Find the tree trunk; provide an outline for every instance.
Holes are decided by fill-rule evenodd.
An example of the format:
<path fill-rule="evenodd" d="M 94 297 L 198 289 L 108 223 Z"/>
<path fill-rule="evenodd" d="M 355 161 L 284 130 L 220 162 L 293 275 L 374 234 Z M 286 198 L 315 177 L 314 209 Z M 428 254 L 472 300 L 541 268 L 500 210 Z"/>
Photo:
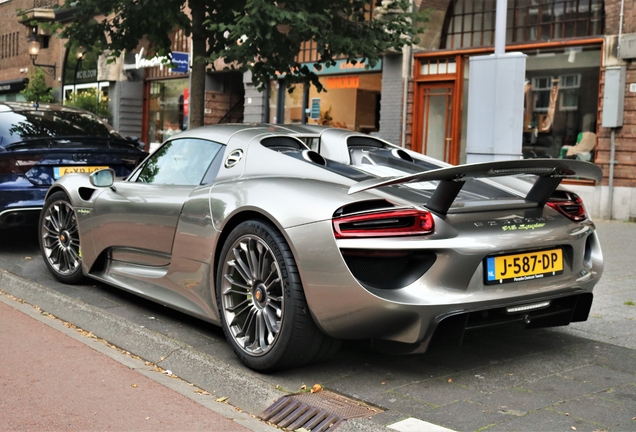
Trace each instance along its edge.
<path fill-rule="evenodd" d="M 204 24 L 206 9 L 204 0 L 189 0 L 188 4 L 191 10 L 192 16 L 192 36 L 191 34 L 193 60 L 190 78 L 190 101 L 189 128 L 198 127 L 204 125 L 205 93 L 205 80 L 207 59 L 206 50 L 206 40 L 204 28 Z"/>

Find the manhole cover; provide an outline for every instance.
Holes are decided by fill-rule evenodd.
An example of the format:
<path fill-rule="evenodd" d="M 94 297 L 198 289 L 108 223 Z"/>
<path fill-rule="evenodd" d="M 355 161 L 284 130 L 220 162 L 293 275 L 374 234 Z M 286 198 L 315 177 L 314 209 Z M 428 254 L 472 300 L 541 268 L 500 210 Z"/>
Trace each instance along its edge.
<path fill-rule="evenodd" d="M 295 430 L 301 428 L 315 432 L 320 432 L 336 428 L 339 424 L 347 419 L 377 414 L 380 410 L 367 407 L 339 395 L 324 390 L 316 393 L 303 393 L 285 396 L 281 398 L 259 415 L 259 418 L 289 430 Z"/>

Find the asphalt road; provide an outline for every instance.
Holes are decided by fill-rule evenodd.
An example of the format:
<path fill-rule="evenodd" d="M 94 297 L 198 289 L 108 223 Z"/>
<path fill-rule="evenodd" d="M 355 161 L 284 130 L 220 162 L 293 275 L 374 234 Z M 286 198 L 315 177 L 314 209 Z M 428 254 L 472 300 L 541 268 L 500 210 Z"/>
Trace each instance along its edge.
<path fill-rule="evenodd" d="M 40 256 L 35 230 L 0 231 L 0 289 L 39 307 L 163 368 L 215 395 L 226 396 L 229 403 L 253 414 L 259 414 L 281 396 L 319 383 L 328 389 L 375 406 L 382 412 L 345 423 L 339 430 L 384 430 L 386 426 L 406 430 L 405 418 L 415 418 L 414 430 L 427 430 L 427 423 L 455 430 L 522 431 L 601 431 L 636 431 L 636 305 L 636 223 L 602 222 L 597 224 L 606 263 L 605 273 L 595 292 L 595 300 L 589 321 L 558 329 L 523 331 L 483 331 L 470 335 L 461 348 L 406 357 L 377 354 L 356 343 L 346 343 L 336 357 L 325 363 L 267 375 L 248 370 L 236 359 L 219 328 L 99 283 L 71 286 L 59 284 L 50 276 Z"/>

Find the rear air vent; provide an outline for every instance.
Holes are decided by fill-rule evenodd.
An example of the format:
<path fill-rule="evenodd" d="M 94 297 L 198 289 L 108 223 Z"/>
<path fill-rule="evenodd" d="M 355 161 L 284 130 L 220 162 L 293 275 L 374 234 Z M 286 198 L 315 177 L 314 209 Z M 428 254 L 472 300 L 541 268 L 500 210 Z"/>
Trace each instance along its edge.
<path fill-rule="evenodd" d="M 318 165 L 325 166 L 326 166 L 326 160 L 318 153 L 312 150 L 306 150 L 302 152 L 302 154 L 304 159 L 310 162 L 312 162 Z"/>
<path fill-rule="evenodd" d="M 352 148 L 374 148 L 378 149 L 383 148 L 386 146 L 383 142 L 371 137 L 359 136 L 352 136 L 347 139 L 347 147 Z"/>
<path fill-rule="evenodd" d="M 371 288 L 384 289 L 397 289 L 405 287 L 416 281 L 429 270 L 436 260 L 435 252 L 414 252 L 398 250 L 380 250 L 342 249 L 341 252 L 346 263 L 353 276 L 363 285 Z"/>
<path fill-rule="evenodd" d="M 291 137 L 278 136 L 274 137 L 269 137 L 260 141 L 263 146 L 275 151 L 281 152 L 288 151 L 301 150 L 305 150 L 308 148 L 299 140 Z"/>
<path fill-rule="evenodd" d="M 391 152 L 393 156 L 409 162 L 414 162 L 414 159 L 408 153 L 401 149 L 393 149 Z"/>

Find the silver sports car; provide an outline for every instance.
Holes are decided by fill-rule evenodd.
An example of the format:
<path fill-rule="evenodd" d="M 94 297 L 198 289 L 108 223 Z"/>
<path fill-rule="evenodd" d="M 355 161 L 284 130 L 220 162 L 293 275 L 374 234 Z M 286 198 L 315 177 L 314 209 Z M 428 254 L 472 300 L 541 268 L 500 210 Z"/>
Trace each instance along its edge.
<path fill-rule="evenodd" d="M 222 326 L 232 347 L 244 363 L 255 370 L 271 370 L 301 365 L 329 357 L 344 339 L 366 339 L 393 352 L 423 352 L 433 344 L 460 343 L 465 331 L 488 326 L 517 324 L 529 328 L 556 326 L 587 320 L 592 301 L 592 290 L 602 274 L 603 260 L 597 235 L 579 197 L 558 186 L 564 177 L 601 179 L 601 170 L 593 164 L 573 160 L 533 159 L 450 166 L 359 134 L 321 128 L 284 128 L 267 125 L 219 125 L 190 130 L 172 137 L 122 181 L 110 170 L 62 176 L 49 190 L 39 223 L 41 248 L 46 265 L 57 279 L 73 284 L 88 276 Z"/>

